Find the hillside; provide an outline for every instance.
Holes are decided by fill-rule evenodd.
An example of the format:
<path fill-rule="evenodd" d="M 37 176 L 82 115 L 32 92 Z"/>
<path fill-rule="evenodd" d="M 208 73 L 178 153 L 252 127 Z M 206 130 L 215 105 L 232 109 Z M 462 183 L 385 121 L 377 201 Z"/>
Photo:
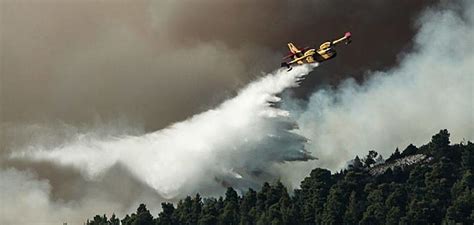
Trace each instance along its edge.
<path fill-rule="evenodd" d="M 421 163 L 429 163 L 433 158 L 427 156 L 423 154 L 416 154 L 414 155 L 409 155 L 402 158 L 396 159 L 390 162 L 386 162 L 382 164 L 379 164 L 370 169 L 369 172 L 372 175 L 381 175 L 385 173 L 388 169 L 394 170 L 397 167 L 403 169 L 414 164 Z"/>
<path fill-rule="evenodd" d="M 249 190 L 240 197 L 234 189 L 229 188 L 223 197 L 202 199 L 199 194 L 193 197 L 188 197 L 180 201 L 176 206 L 170 203 L 162 203 L 163 210 L 154 218 L 142 203 L 138 208 L 137 212 L 126 216 L 120 220 L 113 215 L 109 220 L 106 215 L 94 217 L 86 223 L 90 225 L 114 224 L 139 225 L 175 225 L 179 224 L 220 225 L 267 225 L 302 224 L 306 225 L 335 224 L 474 224 L 474 177 L 472 172 L 474 168 L 474 144 L 470 142 L 450 145 L 448 130 L 442 130 L 433 136 L 431 142 L 418 148 L 411 144 L 400 153 L 397 149 L 385 162 L 381 163 L 381 157 L 374 151 L 370 151 L 367 156 L 361 159 L 357 156 L 348 168 L 332 175 L 327 169 L 316 168 L 301 183 L 300 189 L 294 190 L 294 194 L 290 195 L 287 189 L 279 182 L 272 184 L 265 183 L 259 191 Z"/>

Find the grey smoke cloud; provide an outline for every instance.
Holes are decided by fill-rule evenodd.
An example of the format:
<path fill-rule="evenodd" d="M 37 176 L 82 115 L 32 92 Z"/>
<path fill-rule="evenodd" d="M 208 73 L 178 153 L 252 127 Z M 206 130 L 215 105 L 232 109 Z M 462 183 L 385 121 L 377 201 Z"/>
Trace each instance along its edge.
<path fill-rule="evenodd" d="M 151 16 L 153 12 L 148 1 L 88 2 L 70 1 L 66 2 L 50 1 L 2 1 L 2 104 L 3 112 L 2 121 L 13 122 L 48 122 L 58 120 L 77 125 L 88 123 L 95 117 L 112 120 L 122 116 L 145 125 L 149 129 L 161 128 L 177 120 L 183 119 L 206 108 L 227 96 L 228 90 L 232 90 L 241 82 L 238 74 L 244 74 L 245 69 L 231 50 L 223 44 L 215 43 L 206 43 L 190 46 L 182 46 L 162 34 L 166 29 L 167 23 L 156 27 L 152 22 Z"/>
<path fill-rule="evenodd" d="M 342 82 L 337 88 L 320 90 L 312 94 L 307 105 L 301 109 L 291 104 L 292 112 L 300 127 L 300 134 L 310 140 L 307 149 L 320 160 L 294 166 L 300 168 L 291 170 L 285 167 L 286 171 L 297 171 L 293 176 L 295 185 L 300 182 L 305 170 L 309 171 L 316 166 L 329 168 L 335 171 L 345 167 L 347 162 L 356 155 L 365 156 L 369 150 L 375 150 L 387 157 L 398 147 L 403 149 L 411 143 L 420 145 L 428 142 L 432 135 L 443 129 L 448 129 L 451 133 L 451 141 L 455 143 L 465 140 L 474 140 L 474 39 L 470 38 L 474 35 L 474 4 L 470 1 L 463 1 L 461 5 L 452 4 L 444 5 L 443 9 L 426 11 L 417 22 L 420 27 L 414 41 L 414 51 L 404 55 L 399 66 L 386 71 L 373 72 L 364 84 L 357 84 L 352 78 Z"/>
<path fill-rule="evenodd" d="M 68 222 L 68 224 L 82 224 L 90 215 L 103 214 L 111 215 L 113 213 L 121 217 L 126 213 L 134 211 L 137 204 L 144 202 L 151 206 L 158 206 L 160 202 L 165 200 L 151 190 L 135 184 L 135 180 L 127 175 L 126 171 L 117 168 L 109 172 L 104 180 L 100 183 L 84 185 L 79 188 L 83 188 L 81 197 L 75 200 L 56 199 L 52 199 L 54 186 L 46 179 L 39 178 L 35 172 L 27 170 L 20 170 L 12 168 L 0 170 L 0 182 L 2 206 L 0 213 L 0 223 L 5 224 L 60 224 L 64 222 Z M 124 204 L 123 199 L 116 197 L 121 195 L 128 196 L 131 204 Z M 152 207 L 152 213 L 157 213 L 158 207 Z M 120 186 L 116 185 L 120 182 Z"/>
<path fill-rule="evenodd" d="M 2 121 L 15 122 L 48 123 L 57 120 L 76 125 L 88 123 L 96 117 L 111 121 L 120 115 L 138 124 L 143 124 L 148 131 L 156 130 L 215 106 L 264 71 L 270 71 L 279 65 L 281 56 L 286 54 L 286 42 L 290 40 L 300 45 L 318 45 L 323 41 L 335 37 L 350 29 L 357 37 L 357 43 L 343 50 L 344 56 L 329 62 L 319 69 L 325 72 L 309 78 L 297 92 L 301 95 L 312 92 L 315 87 L 329 83 L 336 84 L 344 77 L 355 76 L 359 80 L 363 79 L 363 71 L 386 67 L 394 64 L 398 53 L 409 46 L 413 31 L 411 21 L 419 11 L 434 1 L 344 1 L 340 0 L 328 2 L 320 1 L 223 1 L 207 0 L 198 2 L 192 1 L 123 1 L 36 1 L 32 0 L 20 1 L 5 0 L 1 2 L 2 106 Z M 359 52 L 365 52 L 363 58 Z"/>

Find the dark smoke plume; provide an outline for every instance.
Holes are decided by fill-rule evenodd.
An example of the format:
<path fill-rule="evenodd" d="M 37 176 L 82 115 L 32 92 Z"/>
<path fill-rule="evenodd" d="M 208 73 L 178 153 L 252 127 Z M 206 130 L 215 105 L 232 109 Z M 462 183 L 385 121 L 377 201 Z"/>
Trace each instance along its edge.
<path fill-rule="evenodd" d="M 61 121 L 74 125 L 88 124 L 96 118 L 108 121 L 123 116 L 135 123 L 144 124 L 148 131 L 158 129 L 214 106 L 264 71 L 270 71 L 279 65 L 281 57 L 287 53 L 286 42 L 292 41 L 300 46 L 317 45 L 326 40 L 338 37 L 348 30 L 353 32 L 356 41 L 350 46 L 340 49 L 340 57 L 326 63 L 297 90 L 299 96 L 306 96 L 316 88 L 326 84 L 337 84 L 341 79 L 352 76 L 361 81 L 366 70 L 377 70 L 396 64 L 398 53 L 410 47 L 413 34 L 412 21 L 419 12 L 434 1 L 349 1 L 345 0 L 327 1 L 284 1 L 280 0 L 246 1 L 235 0 L 225 1 L 206 0 L 202 1 L 112 1 L 15 1 L 7 0 L 1 2 L 2 106 L 2 121 L 19 123 Z"/>

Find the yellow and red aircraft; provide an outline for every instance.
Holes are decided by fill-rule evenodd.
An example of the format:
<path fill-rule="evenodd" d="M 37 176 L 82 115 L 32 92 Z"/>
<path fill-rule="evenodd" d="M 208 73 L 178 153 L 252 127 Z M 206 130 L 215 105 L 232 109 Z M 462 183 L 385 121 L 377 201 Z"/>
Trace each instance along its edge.
<path fill-rule="evenodd" d="M 288 47 L 291 53 L 285 57 L 284 56 L 284 60 L 292 59 L 289 61 L 285 61 L 281 63 L 281 67 L 286 67 L 290 70 L 292 69 L 291 65 L 297 64 L 299 65 L 307 63 L 322 62 L 330 59 L 336 57 L 336 52 L 333 47 L 342 42 L 345 42 L 346 45 L 351 42 L 351 36 L 352 36 L 350 32 L 346 32 L 344 36 L 336 40 L 332 41 L 327 41 L 320 45 L 319 49 L 311 48 L 307 47 L 302 49 L 298 49 L 293 43 L 288 43 Z"/>

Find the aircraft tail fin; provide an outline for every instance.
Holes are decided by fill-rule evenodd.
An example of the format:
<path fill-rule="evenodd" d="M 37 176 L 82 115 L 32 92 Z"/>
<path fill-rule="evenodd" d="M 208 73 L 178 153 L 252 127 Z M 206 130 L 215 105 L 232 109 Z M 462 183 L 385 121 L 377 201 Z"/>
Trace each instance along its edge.
<path fill-rule="evenodd" d="M 299 53 L 302 51 L 300 50 L 292 43 L 288 43 L 288 47 L 291 52 L 292 53 L 294 54 Z"/>

